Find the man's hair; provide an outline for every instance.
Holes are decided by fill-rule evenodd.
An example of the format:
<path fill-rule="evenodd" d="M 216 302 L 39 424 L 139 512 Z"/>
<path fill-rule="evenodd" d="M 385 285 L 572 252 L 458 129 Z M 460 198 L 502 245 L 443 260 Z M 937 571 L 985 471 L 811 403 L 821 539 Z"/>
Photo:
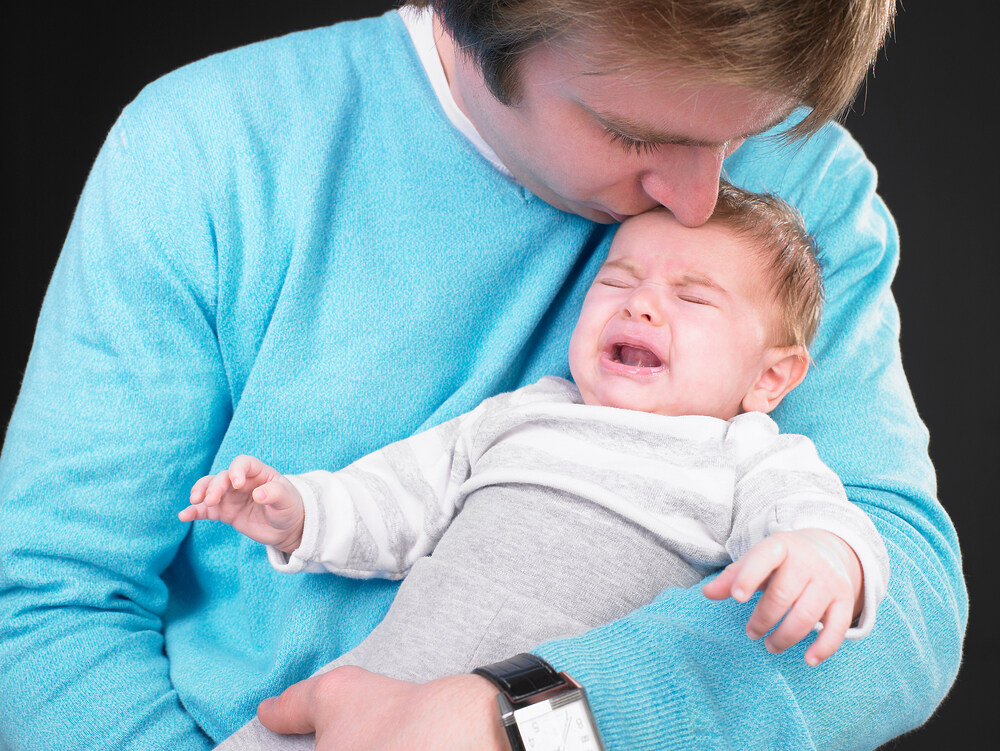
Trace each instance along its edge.
<path fill-rule="evenodd" d="M 815 242 L 805 229 L 802 218 L 798 211 L 781 199 L 773 195 L 752 193 L 722 181 L 715 210 L 709 222 L 723 225 L 739 237 L 747 240 L 760 263 L 761 277 L 766 284 L 764 304 L 772 301 L 778 314 L 771 334 L 774 346 L 800 346 L 806 349 L 812 342 L 820 321 L 824 299 L 822 270 L 818 260 Z"/>
<path fill-rule="evenodd" d="M 434 8 L 459 48 L 478 66 L 490 91 L 504 104 L 516 104 L 520 95 L 519 64 L 523 54 L 544 40 L 590 41 L 591 62 L 606 70 L 629 72 L 681 69 L 693 81 L 739 85 L 780 93 L 812 108 L 811 112 L 788 131 L 793 136 L 812 134 L 828 120 L 840 116 L 850 104 L 891 27 L 897 0 L 406 0 L 410 5 Z"/>

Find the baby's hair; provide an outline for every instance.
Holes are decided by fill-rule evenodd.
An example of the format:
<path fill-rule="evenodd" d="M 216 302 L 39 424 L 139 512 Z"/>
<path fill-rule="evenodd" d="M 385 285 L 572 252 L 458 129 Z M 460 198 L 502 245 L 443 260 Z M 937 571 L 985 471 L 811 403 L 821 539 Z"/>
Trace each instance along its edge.
<path fill-rule="evenodd" d="M 761 262 L 765 280 L 770 280 L 769 297 L 776 302 L 779 313 L 777 328 L 773 333 L 776 346 L 800 346 L 807 349 L 812 342 L 820 321 L 824 299 L 822 273 L 815 242 L 806 230 L 800 212 L 775 195 L 747 191 L 722 181 L 720 185 L 718 200 L 710 222 L 720 223 L 752 243 Z"/>

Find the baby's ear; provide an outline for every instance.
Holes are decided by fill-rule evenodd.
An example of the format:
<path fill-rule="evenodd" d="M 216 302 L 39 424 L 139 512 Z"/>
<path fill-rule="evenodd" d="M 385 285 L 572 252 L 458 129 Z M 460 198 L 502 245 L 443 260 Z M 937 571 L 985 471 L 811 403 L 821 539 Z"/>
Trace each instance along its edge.
<path fill-rule="evenodd" d="M 809 357 L 804 347 L 798 346 L 771 347 L 764 356 L 764 368 L 756 382 L 741 403 L 745 412 L 755 411 L 769 413 L 778 406 L 785 395 L 801 383 L 808 369 Z"/>

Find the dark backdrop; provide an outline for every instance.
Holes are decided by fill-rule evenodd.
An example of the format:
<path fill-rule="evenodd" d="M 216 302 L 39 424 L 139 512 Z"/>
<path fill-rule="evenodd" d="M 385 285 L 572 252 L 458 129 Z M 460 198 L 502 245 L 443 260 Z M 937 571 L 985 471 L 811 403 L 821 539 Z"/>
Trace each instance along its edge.
<path fill-rule="evenodd" d="M 912 4 L 900 12 L 895 33 L 847 122 L 880 171 L 881 192 L 898 220 L 902 238 L 902 260 L 894 289 L 901 309 L 904 362 L 920 412 L 932 431 L 931 453 L 938 471 L 941 498 L 958 526 L 973 601 L 963 669 L 953 692 L 929 724 L 889 746 L 908 751 L 937 748 L 939 743 L 975 746 L 986 731 L 995 690 L 992 678 L 997 664 L 985 642 L 995 609 L 986 575 L 997 570 L 986 536 L 997 526 L 996 495 L 988 470 L 1000 456 L 989 435 L 1000 414 L 993 363 L 998 317 L 990 292 L 998 272 L 996 235 L 987 232 L 988 176 L 996 172 L 997 160 L 987 135 L 986 109 L 996 100 L 996 63 L 989 63 L 984 0 Z M 4 326 L 3 365 L 0 371 L 0 416 L 6 425 L 27 359 L 38 309 L 87 171 L 116 115 L 144 84 L 178 66 L 217 51 L 292 31 L 383 11 L 392 0 L 181 0 L 161 5 L 107 0 L 97 3 L 19 5 L 4 40 L 4 118 L 9 136 L 3 141 L 5 266 L 0 293 Z"/>

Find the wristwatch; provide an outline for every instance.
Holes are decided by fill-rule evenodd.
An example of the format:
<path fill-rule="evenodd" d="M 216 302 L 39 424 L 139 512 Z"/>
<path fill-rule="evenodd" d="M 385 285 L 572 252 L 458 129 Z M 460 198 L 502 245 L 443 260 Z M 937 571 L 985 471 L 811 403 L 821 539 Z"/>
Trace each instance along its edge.
<path fill-rule="evenodd" d="M 477 668 L 472 672 L 491 680 L 500 690 L 497 699 L 504 728 L 513 751 L 604 751 L 583 687 L 567 674 L 558 672 L 544 660 L 532 654 L 522 653 L 512 658 Z"/>

